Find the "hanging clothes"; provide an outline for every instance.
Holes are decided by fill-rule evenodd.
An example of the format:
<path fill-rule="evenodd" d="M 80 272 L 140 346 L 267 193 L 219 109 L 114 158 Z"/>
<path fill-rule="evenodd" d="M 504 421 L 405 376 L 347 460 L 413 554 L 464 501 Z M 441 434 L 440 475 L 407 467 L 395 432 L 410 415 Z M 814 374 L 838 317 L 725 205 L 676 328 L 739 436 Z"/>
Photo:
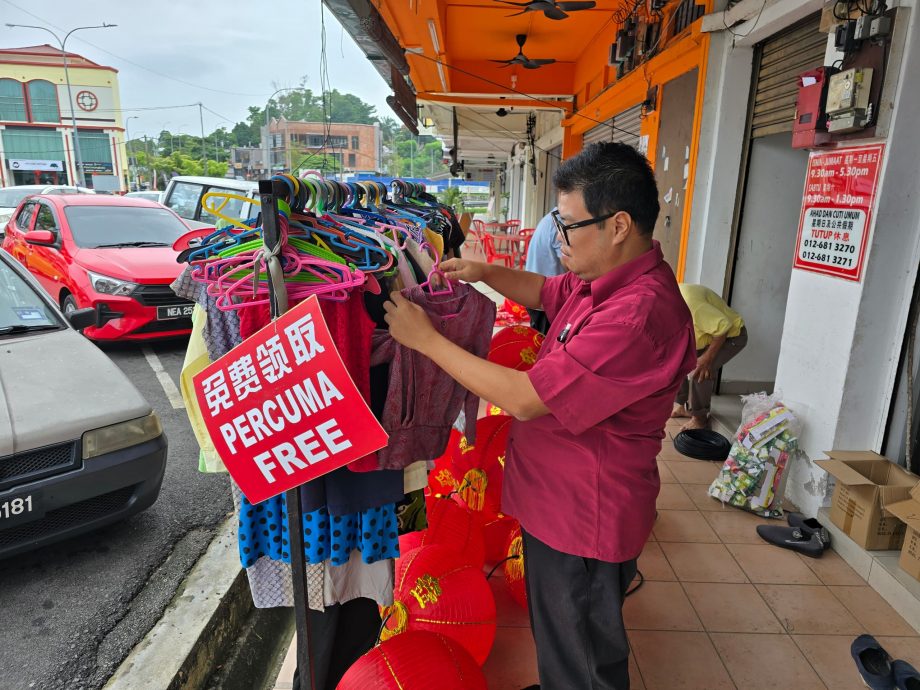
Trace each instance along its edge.
<path fill-rule="evenodd" d="M 179 386 L 190 424 L 199 446 L 199 471 L 205 473 L 226 472 L 226 469 L 215 448 L 206 427 L 193 385 L 193 377 L 204 369 L 211 363 L 203 336 L 206 315 L 201 306 L 196 304 L 191 317 L 193 326 L 179 379 Z"/>
<path fill-rule="evenodd" d="M 362 597 L 372 599 L 380 606 L 392 605 L 393 599 L 394 559 L 382 559 L 369 564 L 364 561 L 362 553 L 354 549 L 345 565 L 336 566 L 325 563 L 308 565 L 309 605 L 313 610 L 322 611 L 326 607 L 344 603 Z M 245 568 L 255 608 L 290 607 L 294 606 L 291 563 L 262 556 Z M 231 480 L 232 494 L 238 514 L 242 506 L 243 496 L 237 485 Z"/>
<path fill-rule="evenodd" d="M 465 412 L 467 440 L 475 444 L 475 421 L 478 415 L 479 398 L 456 382 L 424 355 L 401 346 L 386 331 L 375 331 L 371 364 L 390 362 L 389 392 L 381 422 L 390 437 L 387 446 L 377 452 L 380 468 L 401 469 L 421 459 L 434 459 L 443 454 L 448 442 L 450 430 L 461 409 Z M 402 294 L 410 301 L 422 307 L 432 318 L 439 332 L 453 342 L 479 357 L 486 358 L 496 315 L 495 303 L 467 283 L 454 286 L 452 295 L 429 295 L 420 287 L 404 290 Z"/>
<path fill-rule="evenodd" d="M 188 265 L 170 286 L 177 296 L 193 301 L 200 305 L 205 312 L 206 318 L 202 335 L 206 345 L 211 361 L 215 361 L 242 342 L 238 314 L 234 311 L 223 311 L 217 308 L 217 298 L 208 294 L 206 285 L 191 278 L 192 267 Z"/>
<path fill-rule="evenodd" d="M 340 516 L 358 513 L 387 504 L 403 501 L 403 477 L 400 471 L 375 471 L 372 476 L 363 476 L 363 472 L 350 471 L 350 467 L 338 469 L 300 487 L 304 512 L 311 512 L 325 505 L 332 516 Z M 321 301 L 320 305 L 333 341 L 342 358 L 347 370 L 373 411 L 378 408 L 382 414 L 388 394 L 387 387 L 372 387 L 370 359 L 371 338 L 375 325 L 365 308 L 364 291 L 360 291 L 344 302 Z M 240 317 L 242 333 L 247 338 L 270 321 L 263 309 L 254 307 L 241 310 Z M 371 469 L 378 470 L 379 464 L 376 454 L 371 454 L 352 463 L 369 465 Z M 372 300 L 378 296 L 368 295 Z"/>
<path fill-rule="evenodd" d="M 391 504 L 348 515 L 331 516 L 327 508 L 323 507 L 302 514 L 305 556 L 309 563 L 318 563 L 329 560 L 333 565 L 343 565 L 348 562 L 352 551 L 359 550 L 365 563 L 373 563 L 382 559 L 399 557 L 398 534 L 395 505 Z M 239 549 L 243 567 L 250 567 L 262 556 L 290 563 L 287 508 L 283 496 L 253 504 L 243 495 L 239 515 Z"/>

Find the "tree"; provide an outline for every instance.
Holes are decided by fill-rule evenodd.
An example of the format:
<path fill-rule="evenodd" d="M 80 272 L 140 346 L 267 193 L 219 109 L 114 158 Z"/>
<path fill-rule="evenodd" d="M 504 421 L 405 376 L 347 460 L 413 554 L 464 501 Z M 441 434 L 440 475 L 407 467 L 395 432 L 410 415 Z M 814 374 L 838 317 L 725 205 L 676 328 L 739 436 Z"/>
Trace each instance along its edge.
<path fill-rule="evenodd" d="M 453 208 L 456 213 L 462 213 L 465 209 L 463 195 L 459 187 L 451 186 L 438 195 L 440 202 Z"/>

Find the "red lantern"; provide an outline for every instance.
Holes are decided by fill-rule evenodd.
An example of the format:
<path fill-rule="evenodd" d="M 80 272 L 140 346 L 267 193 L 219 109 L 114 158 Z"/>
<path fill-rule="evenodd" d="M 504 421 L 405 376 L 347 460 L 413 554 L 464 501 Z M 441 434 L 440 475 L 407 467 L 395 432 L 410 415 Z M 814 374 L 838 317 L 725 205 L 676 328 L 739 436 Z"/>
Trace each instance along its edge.
<path fill-rule="evenodd" d="M 537 355 L 544 340 L 544 336 L 534 329 L 528 326 L 519 325 L 507 327 L 499 331 L 493 336 L 487 358 L 491 361 L 506 367 L 524 371 L 531 368 L 536 361 Z"/>
<path fill-rule="evenodd" d="M 423 545 L 423 541 L 427 530 L 421 530 L 399 535 L 398 540 L 400 554 L 406 554 L 415 549 Z"/>
<path fill-rule="evenodd" d="M 481 525 L 467 506 L 448 498 L 437 498 L 427 503 L 429 528 L 423 533 L 419 546 L 438 544 L 449 548 L 457 553 L 465 563 L 481 569 L 485 561 L 485 549 Z M 402 537 L 400 537 L 401 553 L 405 553 L 402 549 Z"/>
<path fill-rule="evenodd" d="M 500 408 L 492 403 L 488 403 L 486 407 L 486 416 L 495 416 L 505 414 L 505 412 Z"/>
<path fill-rule="evenodd" d="M 528 608 L 525 578 L 525 565 L 523 557 L 522 533 L 519 525 L 509 536 L 506 544 L 505 555 L 506 560 L 503 564 L 503 572 L 512 597 L 523 607 Z"/>
<path fill-rule="evenodd" d="M 382 643 L 358 659 L 345 674 L 338 685 L 336 690 L 431 690 L 487 690 L 486 681 L 481 670 L 469 653 L 458 643 L 441 635 L 422 631 L 409 631 Z"/>
<path fill-rule="evenodd" d="M 460 481 L 458 494 L 474 513 L 478 513 L 483 523 L 500 512 L 502 484 L 507 441 L 512 419 L 509 415 L 498 415 L 483 418 L 477 421 L 477 443 L 474 451 L 454 458 L 454 474 Z"/>
<path fill-rule="evenodd" d="M 460 445 L 462 437 L 459 431 L 452 429 L 450 433 L 450 439 L 443 455 L 436 459 L 433 469 L 429 472 L 428 481 L 428 486 L 431 494 L 437 496 L 446 496 L 457 489 L 459 482 L 452 471 L 452 460 Z"/>
<path fill-rule="evenodd" d="M 486 563 L 494 565 L 505 558 L 510 533 L 519 527 L 517 520 L 509 516 L 501 514 L 488 520 L 483 526 L 483 535 L 485 547 L 485 559 Z"/>
<path fill-rule="evenodd" d="M 402 556 L 397 564 L 393 605 L 385 609 L 385 621 L 381 635 L 383 641 L 407 631 L 423 630 L 445 635 L 462 645 L 480 665 L 486 661 L 494 641 L 496 626 L 496 612 L 494 598 L 482 570 L 466 564 L 452 549 L 439 545 L 426 545 Z"/>

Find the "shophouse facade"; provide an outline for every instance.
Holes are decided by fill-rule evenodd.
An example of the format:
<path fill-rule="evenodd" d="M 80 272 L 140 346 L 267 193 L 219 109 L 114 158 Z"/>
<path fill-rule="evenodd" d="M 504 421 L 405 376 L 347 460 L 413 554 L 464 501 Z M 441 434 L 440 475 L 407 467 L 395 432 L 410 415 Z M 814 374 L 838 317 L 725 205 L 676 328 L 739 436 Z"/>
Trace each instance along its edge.
<path fill-rule="evenodd" d="M 263 131 L 262 148 L 268 152 L 263 160 L 269 160 L 272 171 L 320 168 L 322 160 L 335 161 L 334 171 L 380 170 L 382 158 L 382 138 L 379 124 L 330 123 L 295 121 L 275 117 Z"/>
<path fill-rule="evenodd" d="M 80 180 L 74 146 L 74 131 L 72 113 L 76 121 L 85 184 L 92 188 L 94 174 L 125 178 L 126 160 L 117 70 L 91 61 L 74 53 L 66 54 L 71 85 L 68 95 L 61 50 L 48 45 L 0 50 L 0 186 L 24 184 L 78 184 Z"/>

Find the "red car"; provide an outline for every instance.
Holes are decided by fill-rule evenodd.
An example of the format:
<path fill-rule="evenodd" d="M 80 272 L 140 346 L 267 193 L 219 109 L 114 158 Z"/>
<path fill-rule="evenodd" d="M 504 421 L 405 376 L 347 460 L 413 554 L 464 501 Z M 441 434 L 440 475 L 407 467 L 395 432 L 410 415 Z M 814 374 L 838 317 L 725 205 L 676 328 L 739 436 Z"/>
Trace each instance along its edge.
<path fill-rule="evenodd" d="M 141 199 L 99 195 L 35 195 L 24 200 L 8 222 L 2 246 L 32 274 L 66 313 L 86 307 L 97 308 L 97 326 L 86 328 L 85 335 L 95 340 L 136 340 L 187 335 L 190 331 L 193 302 L 177 297 L 169 285 L 183 270 L 172 247 L 175 240 L 191 230 L 176 213 L 154 202 Z"/>

